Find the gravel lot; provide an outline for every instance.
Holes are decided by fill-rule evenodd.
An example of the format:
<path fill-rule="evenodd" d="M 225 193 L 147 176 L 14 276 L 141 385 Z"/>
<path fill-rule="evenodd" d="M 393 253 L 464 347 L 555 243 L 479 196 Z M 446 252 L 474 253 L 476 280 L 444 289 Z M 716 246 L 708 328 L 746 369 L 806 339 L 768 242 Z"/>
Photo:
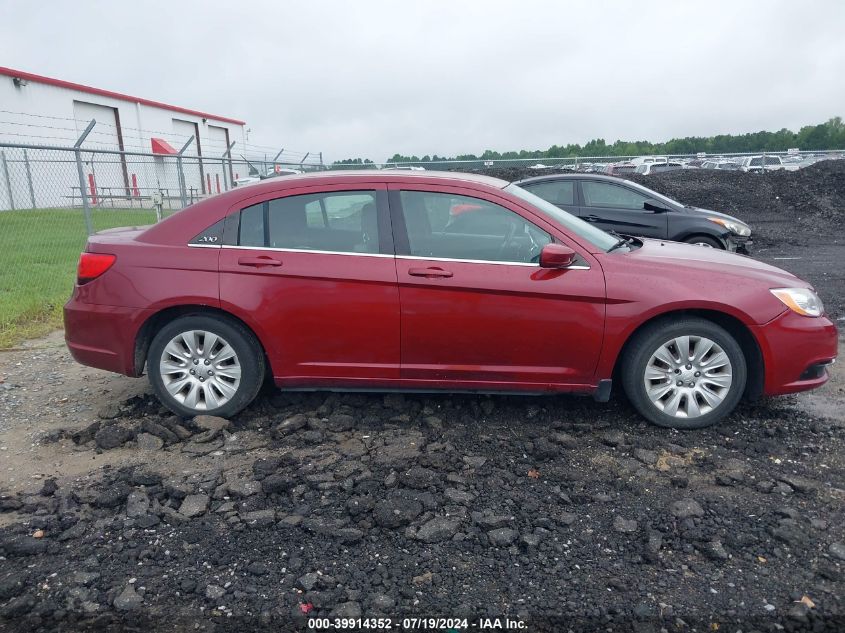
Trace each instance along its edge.
<path fill-rule="evenodd" d="M 500 617 L 524 622 L 530 631 L 845 631 L 845 368 L 835 365 L 833 380 L 814 393 L 742 405 L 725 423 L 711 429 L 680 434 L 644 424 L 619 396 L 606 405 L 575 397 L 266 394 L 236 419 L 170 417 L 150 395 L 145 382 L 74 365 L 57 334 L 0 355 L 0 631 L 306 631 L 308 617 L 391 617 L 394 630 L 402 628 L 402 617 L 466 617 L 469 629 L 480 617 Z M 843 294 L 835 264 L 841 252 L 841 229 L 830 229 L 821 244 L 762 238 L 758 255 L 813 280 L 830 308 L 832 298 Z M 845 314 L 834 298 L 831 310 L 838 318 Z"/>

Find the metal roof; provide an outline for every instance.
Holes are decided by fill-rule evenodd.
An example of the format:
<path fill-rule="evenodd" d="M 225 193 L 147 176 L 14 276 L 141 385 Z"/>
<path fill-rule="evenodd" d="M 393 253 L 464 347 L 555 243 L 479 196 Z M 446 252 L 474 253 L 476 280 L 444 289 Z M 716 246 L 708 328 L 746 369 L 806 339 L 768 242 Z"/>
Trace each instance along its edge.
<path fill-rule="evenodd" d="M 226 122 L 238 125 L 246 125 L 245 121 L 216 115 L 200 111 L 133 96 L 76 83 L 44 76 L 0 66 L 0 74 L 10 77 L 78 91 L 100 96 L 108 97 L 125 101 L 168 110 L 222 122 Z"/>

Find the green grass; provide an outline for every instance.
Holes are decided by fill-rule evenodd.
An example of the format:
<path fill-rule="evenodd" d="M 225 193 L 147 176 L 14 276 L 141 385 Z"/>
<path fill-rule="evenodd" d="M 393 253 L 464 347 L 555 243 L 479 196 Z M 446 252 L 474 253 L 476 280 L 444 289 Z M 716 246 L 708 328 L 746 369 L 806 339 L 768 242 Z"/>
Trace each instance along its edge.
<path fill-rule="evenodd" d="M 86 243 L 87 235 L 82 209 L 37 209 L 35 210 L 0 211 L 0 349 L 11 347 L 25 339 L 40 336 L 61 325 L 61 308 L 70 296 L 75 277 L 77 260 Z M 155 211 L 143 209 L 93 209 L 92 220 L 95 231 L 117 227 L 150 224 L 155 222 Z"/>

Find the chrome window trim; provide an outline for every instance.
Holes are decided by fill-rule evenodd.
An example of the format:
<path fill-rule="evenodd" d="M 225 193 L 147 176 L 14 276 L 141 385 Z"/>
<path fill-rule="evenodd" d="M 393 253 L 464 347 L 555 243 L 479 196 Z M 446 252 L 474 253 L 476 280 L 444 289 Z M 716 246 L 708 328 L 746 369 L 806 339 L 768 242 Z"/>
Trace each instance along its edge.
<path fill-rule="evenodd" d="M 515 262 L 503 261 L 478 260 L 474 259 L 450 258 L 406 255 L 397 255 L 396 259 L 415 260 L 424 260 L 444 262 L 469 263 L 508 265 L 513 265 L 527 267 L 539 267 L 538 263 Z"/>
<path fill-rule="evenodd" d="M 447 258 L 404 255 L 397 255 L 396 259 L 413 260 L 421 260 L 447 262 L 484 264 L 505 265 L 540 268 L 540 263 L 535 263 L 516 262 L 506 261 L 478 260 L 472 259 Z M 559 270 L 589 270 L 591 266 L 578 264 L 563 268 Z"/>
<path fill-rule="evenodd" d="M 394 254 L 372 253 L 365 253 L 342 251 L 334 251 L 273 247 L 237 245 L 224 245 L 219 248 L 228 249 L 257 250 L 266 251 L 318 254 L 329 255 L 341 255 L 366 257 L 393 258 Z"/>
<path fill-rule="evenodd" d="M 298 253 L 306 253 L 328 255 L 339 255 L 365 257 L 389 258 L 418 261 L 427 261 L 503 265 L 537 268 L 541 268 L 539 263 L 452 258 L 389 254 L 381 253 L 364 253 L 345 251 L 337 251 L 260 246 L 235 245 L 231 244 L 196 244 L 188 243 L 188 247 L 199 248 L 232 249 Z M 323 193 L 378 193 L 378 189 L 357 189 Z M 560 270 L 591 270 L 590 264 L 579 264 L 557 269 Z M 548 232 L 523 217 L 518 216 L 525 222 L 554 239 Z M 245 209 L 260 203 L 255 203 L 239 209 L 236 213 L 240 213 Z M 501 207 L 506 211 L 519 215 L 505 207 Z"/>
<path fill-rule="evenodd" d="M 419 261 L 423 260 L 427 261 L 484 264 L 519 266 L 524 267 L 540 268 L 540 263 L 533 263 L 450 258 L 403 255 L 397 255 L 377 253 L 363 253 L 340 251 L 333 251 L 300 249 L 276 247 L 263 247 L 240 245 L 203 245 L 189 244 L 188 247 L 245 250 L 253 250 L 331 255 L 341 255 L 365 257 L 390 258 Z M 590 270 L 590 266 L 579 264 L 559 269 L 561 270 Z"/>

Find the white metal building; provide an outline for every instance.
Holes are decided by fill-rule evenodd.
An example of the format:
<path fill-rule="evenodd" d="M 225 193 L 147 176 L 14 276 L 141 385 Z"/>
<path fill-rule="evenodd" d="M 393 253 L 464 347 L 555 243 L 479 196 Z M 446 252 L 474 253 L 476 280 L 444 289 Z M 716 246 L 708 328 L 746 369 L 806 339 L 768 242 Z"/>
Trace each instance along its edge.
<path fill-rule="evenodd" d="M 0 66 L 0 142 L 9 143 L 71 147 L 93 118 L 97 123 L 82 146 L 87 149 L 119 150 L 152 153 L 162 157 L 155 169 L 138 170 L 146 173 L 131 174 L 126 161 L 116 154 L 110 156 L 119 163 L 113 171 L 118 172 L 116 185 L 142 189 L 153 188 L 164 176 L 164 171 L 172 161 L 162 160 L 179 151 L 193 135 L 194 139 L 185 151 L 185 156 L 203 156 L 209 160 L 191 161 L 185 169 L 186 185 L 201 194 L 214 193 L 220 188 L 220 181 L 231 183 L 238 175 L 234 173 L 223 173 L 228 165 L 219 160 L 233 141 L 236 145 L 235 152 L 246 143 L 245 121 L 61 80 Z M 85 176 L 92 179 L 96 174 L 90 173 Z M 97 165 L 90 165 L 91 172 Z"/>

